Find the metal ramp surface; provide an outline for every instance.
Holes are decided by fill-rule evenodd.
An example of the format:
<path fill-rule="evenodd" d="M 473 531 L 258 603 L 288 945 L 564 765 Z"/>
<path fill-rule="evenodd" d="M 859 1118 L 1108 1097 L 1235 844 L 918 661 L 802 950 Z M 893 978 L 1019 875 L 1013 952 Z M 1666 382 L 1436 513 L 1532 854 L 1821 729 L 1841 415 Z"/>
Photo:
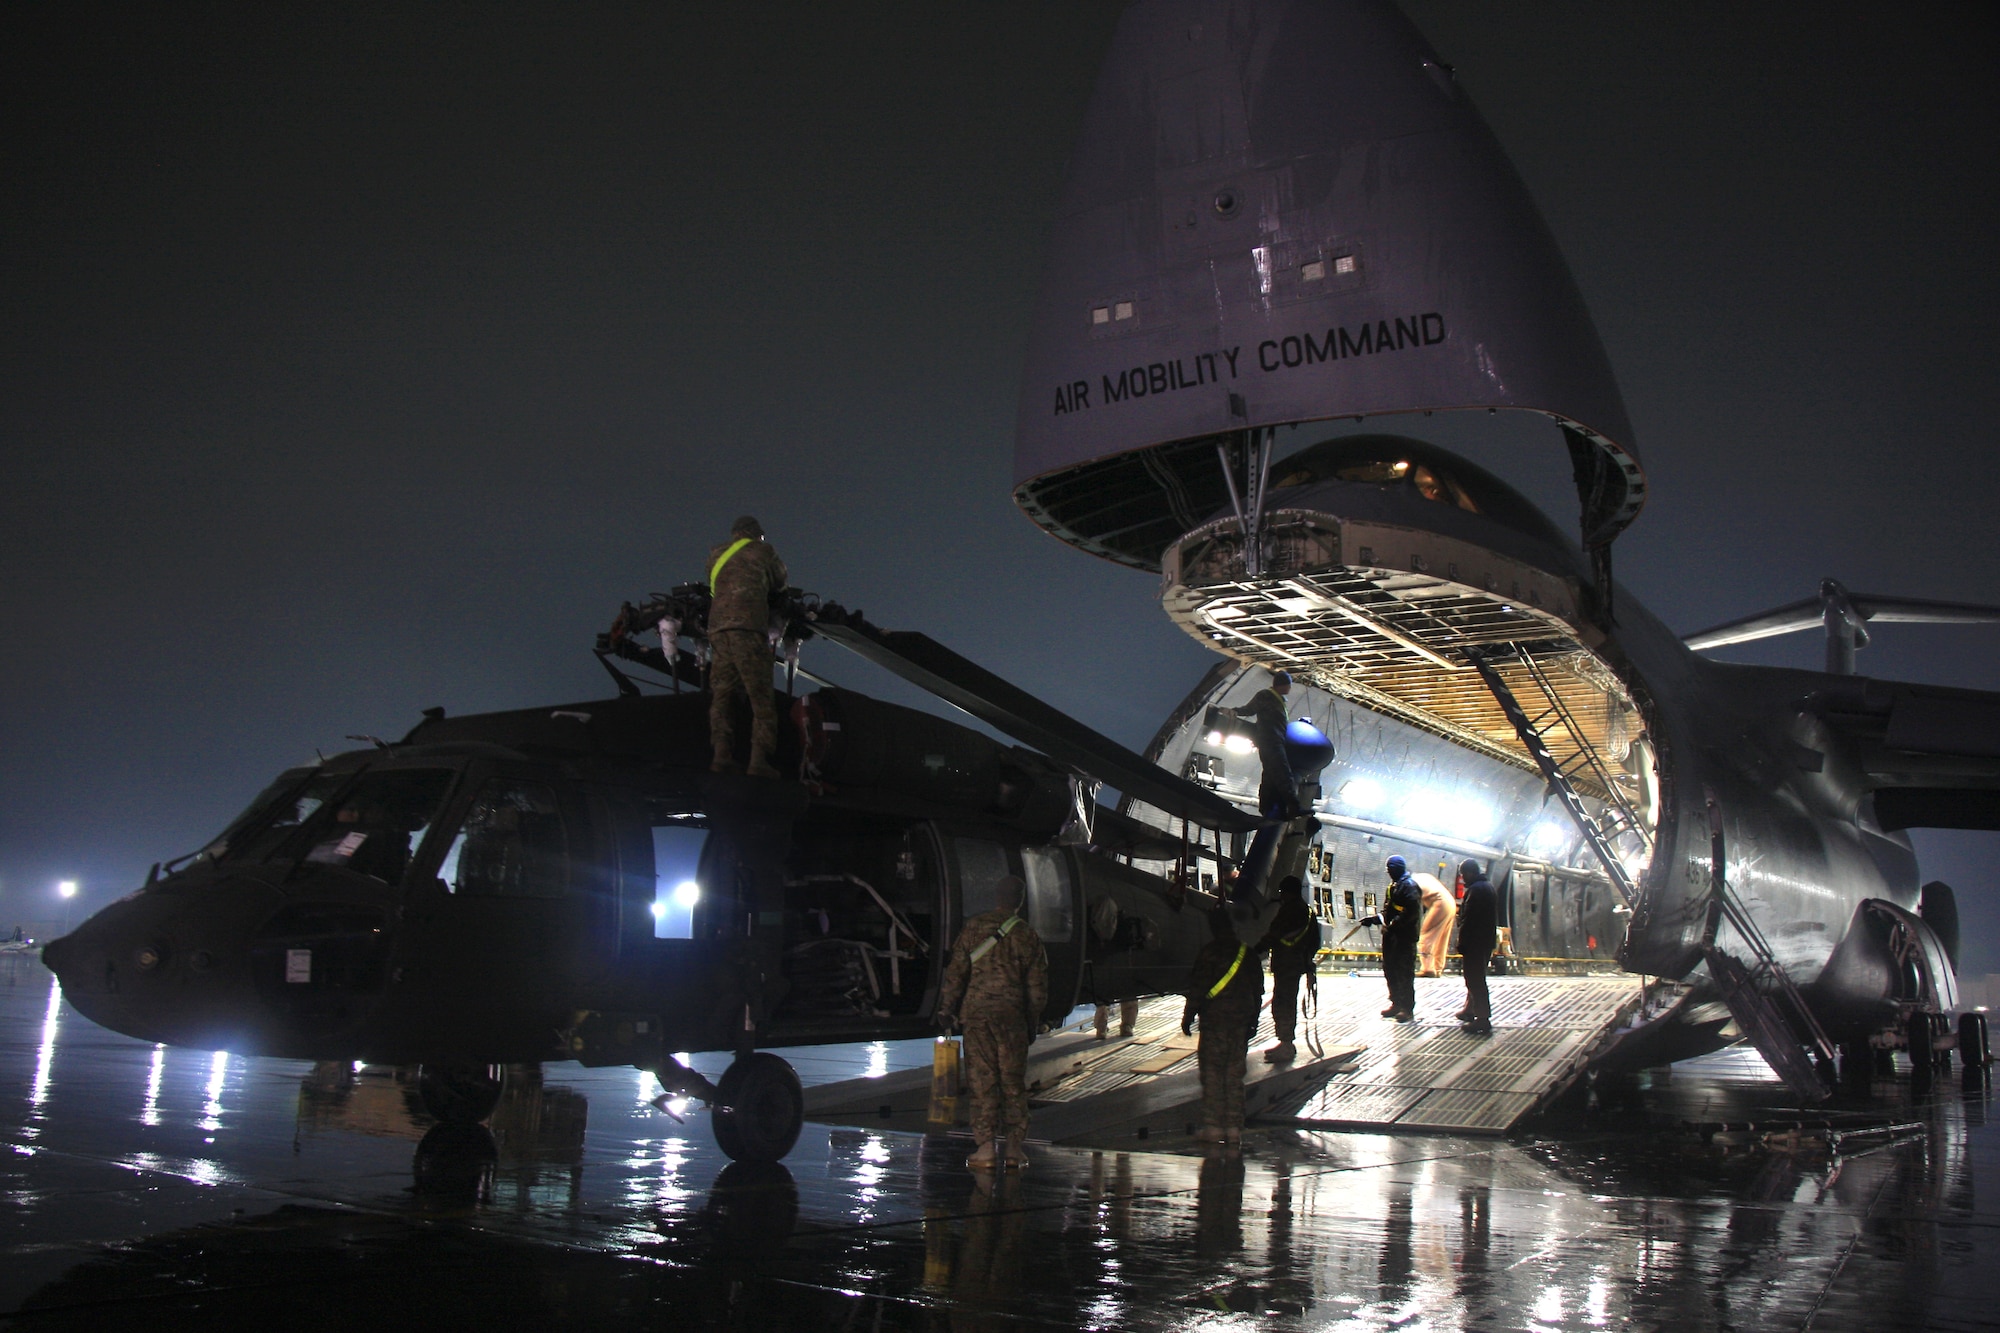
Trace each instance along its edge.
<path fill-rule="evenodd" d="M 1174 996 L 1144 1000 L 1133 1037 L 1097 1040 L 1089 1024 L 1063 1029 L 1031 1045 L 1027 1076 L 1031 1103 L 1030 1140 L 1085 1146 L 1132 1146 L 1135 1141 L 1175 1140 L 1192 1133 L 1198 1124 L 1200 1092 L 1196 1043 L 1179 1032 L 1182 998 Z M 911 1069 L 874 1078 L 855 1079 L 805 1089 L 806 1118 L 816 1122 L 924 1132 L 940 1129 L 928 1122 L 930 1070 Z M 1250 1116 L 1299 1098 L 1357 1059 L 1360 1051 L 1327 1046 L 1323 1057 L 1314 1057 L 1301 1046 L 1298 1061 L 1274 1067 L 1258 1057 L 1271 1038 L 1268 1008 L 1253 1039 L 1246 1079 L 1246 1111 Z M 960 1098 L 960 1127 L 969 1108 L 969 1098 Z"/>
<path fill-rule="evenodd" d="M 1578 977 L 1503 977 L 1490 979 L 1494 1033 L 1479 1038 L 1462 1031 L 1453 1016 L 1464 1003 L 1464 983 L 1456 977 L 1418 980 L 1416 1021 L 1398 1025 L 1378 1016 L 1387 992 L 1378 976 L 1321 976 L 1318 1030 L 1325 1048 L 1365 1046 L 1353 1068 L 1334 1075 L 1324 1086 L 1282 1102 L 1259 1115 L 1260 1122 L 1351 1129 L 1419 1129 L 1435 1132 L 1501 1134 L 1570 1085 L 1641 1003 L 1640 979 L 1622 975 Z"/>

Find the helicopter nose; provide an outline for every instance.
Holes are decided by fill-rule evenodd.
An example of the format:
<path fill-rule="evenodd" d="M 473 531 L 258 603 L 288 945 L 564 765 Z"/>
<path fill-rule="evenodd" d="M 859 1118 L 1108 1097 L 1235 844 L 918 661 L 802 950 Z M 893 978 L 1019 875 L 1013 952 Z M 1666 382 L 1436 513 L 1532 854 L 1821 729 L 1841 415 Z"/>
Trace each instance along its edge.
<path fill-rule="evenodd" d="M 60 982 L 63 978 L 63 971 L 68 961 L 73 959 L 72 936 L 65 936 L 43 944 L 40 955 L 43 964 L 55 974 Z"/>

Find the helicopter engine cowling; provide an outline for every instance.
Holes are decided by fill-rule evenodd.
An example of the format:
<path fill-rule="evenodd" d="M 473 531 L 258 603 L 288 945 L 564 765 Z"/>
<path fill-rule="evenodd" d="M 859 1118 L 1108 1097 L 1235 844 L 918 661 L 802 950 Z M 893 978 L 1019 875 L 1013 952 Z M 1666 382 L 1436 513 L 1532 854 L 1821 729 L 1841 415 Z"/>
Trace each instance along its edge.
<path fill-rule="evenodd" d="M 895 791 L 1006 817 L 1032 836 L 1054 837 L 1074 812 L 1067 771 L 1042 756 L 1019 747 L 1009 747 L 943 719 L 844 690 L 823 689 L 794 703 L 793 714 L 814 780 L 836 786 Z"/>

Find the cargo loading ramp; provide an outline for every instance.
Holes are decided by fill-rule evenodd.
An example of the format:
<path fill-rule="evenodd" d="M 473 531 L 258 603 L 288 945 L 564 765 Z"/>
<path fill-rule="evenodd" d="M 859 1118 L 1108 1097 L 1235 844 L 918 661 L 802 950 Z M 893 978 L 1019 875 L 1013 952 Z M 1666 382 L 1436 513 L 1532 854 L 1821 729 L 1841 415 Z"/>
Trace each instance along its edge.
<path fill-rule="evenodd" d="M 1030 1047 L 1027 1074 L 1030 1103 L 1029 1141 L 1079 1146 L 1170 1148 L 1184 1144 L 1200 1124 L 1200 1091 L 1196 1039 L 1180 1034 L 1181 997 L 1171 996 L 1145 1000 L 1132 1037 L 1098 1039 L 1087 1022 L 1043 1037 Z M 808 1088 L 805 1093 L 805 1117 L 814 1122 L 903 1131 L 965 1133 L 970 1096 L 959 1097 L 957 1124 L 948 1127 L 930 1122 L 931 1070 L 920 1068 Z M 1262 1062 L 1255 1053 L 1271 1038 L 1267 1011 L 1254 1038 L 1246 1085 L 1246 1110 L 1253 1116 L 1263 1109 L 1299 1100 L 1360 1056 L 1358 1049 L 1328 1047 L 1320 1058 L 1301 1048 L 1299 1060 L 1279 1067 Z"/>
<path fill-rule="evenodd" d="M 1259 1123 L 1321 1128 L 1502 1135 L 1565 1091 L 1640 1009 L 1643 991 L 1637 976 L 1491 977 L 1493 1035 L 1471 1036 L 1454 1019 L 1466 998 L 1461 978 L 1418 979 L 1415 1021 L 1400 1025 L 1378 1016 L 1387 992 L 1379 972 L 1320 977 L 1318 1031 L 1325 1048 L 1363 1046 L 1359 1060 L 1321 1086 L 1260 1113 Z"/>
<path fill-rule="evenodd" d="M 1260 1053 L 1272 1040 L 1268 1004 L 1253 1037 L 1247 1066 L 1246 1111 L 1255 1125 L 1364 1130 L 1502 1135 L 1565 1091 L 1639 1013 L 1643 995 L 1640 977 L 1623 975 L 1491 978 L 1494 1032 L 1485 1038 L 1468 1035 L 1454 1019 L 1466 996 L 1461 978 L 1419 979 L 1417 1019 L 1400 1025 L 1379 1016 L 1386 992 L 1379 972 L 1321 974 L 1316 1057 L 1300 1037 L 1297 1061 L 1282 1066 L 1265 1063 Z M 1168 1150 L 1183 1146 L 1200 1121 L 1197 1041 L 1178 1032 L 1183 1001 L 1175 996 L 1145 1000 L 1132 1037 L 1097 1040 L 1087 1024 L 1051 1034 L 1029 1048 L 1030 1139 L 1074 1146 Z M 928 1122 L 930 1070 L 913 1070 L 807 1089 L 806 1118 L 821 1122 L 920 1132 L 944 1129 Z M 961 1097 L 959 1131 L 970 1099 Z"/>

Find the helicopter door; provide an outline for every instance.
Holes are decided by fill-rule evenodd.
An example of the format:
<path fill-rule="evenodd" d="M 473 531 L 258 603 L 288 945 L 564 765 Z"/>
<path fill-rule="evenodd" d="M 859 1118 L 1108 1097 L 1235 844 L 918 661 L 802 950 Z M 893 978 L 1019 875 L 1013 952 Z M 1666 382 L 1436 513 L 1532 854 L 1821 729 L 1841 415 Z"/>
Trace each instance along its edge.
<path fill-rule="evenodd" d="M 1059 1022 L 1073 1008 L 1078 985 L 1081 961 L 1074 930 L 1075 874 L 1062 848 L 1021 848 L 1021 865 L 1013 866 L 1006 845 L 990 838 L 957 836 L 952 839 L 958 874 L 959 906 L 957 925 L 996 907 L 998 881 L 1007 874 L 1019 872 L 1026 886 L 1027 920 L 1042 938 L 1049 958 L 1049 1002 L 1042 1019 L 1051 1023 Z"/>
<path fill-rule="evenodd" d="M 583 812 L 574 791 L 543 780 L 493 775 L 479 786 L 443 854 L 435 880 L 413 897 L 409 916 L 423 925 L 421 944 L 411 958 L 410 981 L 450 1036 L 474 1053 L 495 1051 L 521 1040 L 540 1040 L 550 1016 L 568 1007 L 574 992 L 616 946 L 602 919 L 610 897 L 593 865 Z"/>
<path fill-rule="evenodd" d="M 1058 846 L 1022 848 L 1028 922 L 1042 939 L 1049 962 L 1049 1004 L 1044 1020 L 1056 1024 L 1075 1007 L 1081 982 L 1082 950 L 1075 931 L 1079 883 L 1067 849 Z"/>

